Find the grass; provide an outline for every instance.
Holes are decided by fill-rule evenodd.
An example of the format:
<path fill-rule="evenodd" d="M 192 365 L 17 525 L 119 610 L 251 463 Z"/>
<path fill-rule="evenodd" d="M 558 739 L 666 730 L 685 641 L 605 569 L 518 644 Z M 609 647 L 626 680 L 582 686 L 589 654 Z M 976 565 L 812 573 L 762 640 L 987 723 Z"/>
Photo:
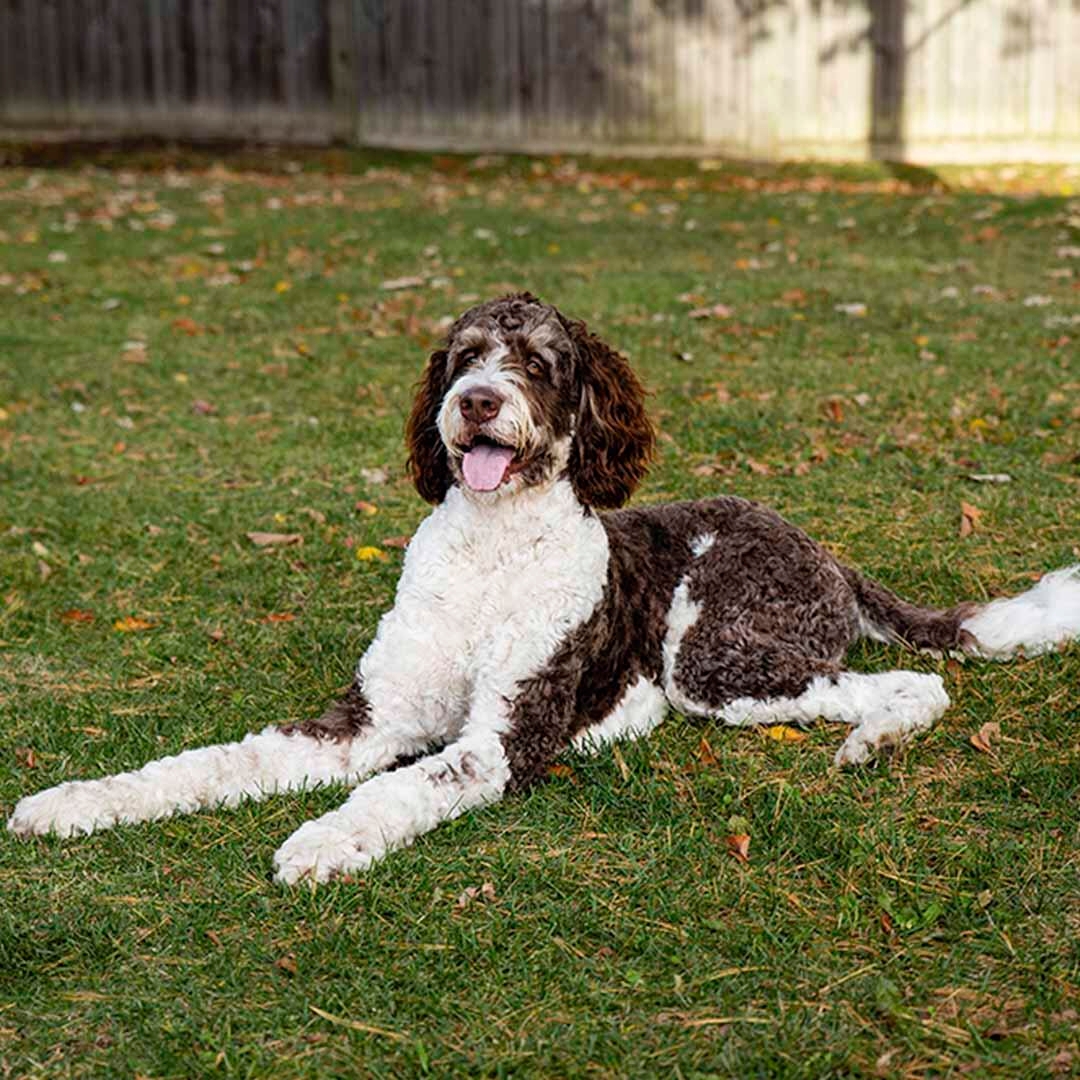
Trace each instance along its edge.
<path fill-rule="evenodd" d="M 860 170 L 698 170 L 694 165 L 349 156 L 329 162 L 159 160 L 152 155 L 58 169 L 22 165 L 0 172 L 0 806 L 34 790 L 311 714 L 340 692 L 393 592 L 401 552 L 383 541 L 410 533 L 426 511 L 403 478 L 400 434 L 412 383 L 446 319 L 490 293 L 526 286 L 582 317 L 631 356 L 653 391 L 663 450 L 639 501 L 734 492 L 769 502 L 879 580 L 931 604 L 1011 590 L 1080 555 L 1080 367 L 1077 363 L 1080 201 L 1065 194 L 1071 173 L 1020 194 L 995 190 L 994 175 L 927 184 Z M 362 883 L 283 891 L 267 882 L 272 852 L 301 822 L 338 804 L 342 790 L 321 790 L 71 841 L 0 842 L 0 1069 L 4 1076 L 1053 1076 L 1077 1069 L 1080 998 L 1080 651 L 1007 666 L 942 663 L 874 645 L 853 654 L 855 667 L 943 669 L 954 705 L 940 725 L 895 760 L 838 775 L 829 765 L 841 732 L 821 726 L 799 743 L 671 720 L 651 741 L 567 764 L 535 792 L 451 823 L 372 869 Z M 256 549 L 246 532 L 300 533 L 303 546 Z M 989 721 L 1001 726 L 988 754 L 969 741 Z M 749 833 L 749 863 L 731 856 L 727 836 Z M 687 312 L 722 302 L 728 317 L 692 319 Z M 389 290 L 382 283 L 418 274 L 424 286 Z"/>

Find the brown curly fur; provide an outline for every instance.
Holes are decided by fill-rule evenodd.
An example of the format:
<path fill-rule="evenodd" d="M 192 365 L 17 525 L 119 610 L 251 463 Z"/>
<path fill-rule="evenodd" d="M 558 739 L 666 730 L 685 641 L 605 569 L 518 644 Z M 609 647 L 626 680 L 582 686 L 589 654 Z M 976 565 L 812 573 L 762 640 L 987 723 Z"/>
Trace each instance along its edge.
<path fill-rule="evenodd" d="M 437 504 L 442 501 L 453 482 L 446 449 L 440 436 L 436 421 L 441 403 L 448 387 L 447 351 L 440 349 L 431 354 L 425 372 L 418 383 L 411 412 L 406 424 L 406 440 L 408 448 L 407 469 L 418 492 L 428 503 Z"/>
<path fill-rule="evenodd" d="M 581 396 L 569 473 L 575 493 L 584 505 L 602 509 L 612 509 L 622 506 L 630 497 L 646 473 L 655 448 L 655 431 L 644 409 L 645 391 L 626 359 L 589 331 L 582 321 L 562 320 L 578 352 Z"/>

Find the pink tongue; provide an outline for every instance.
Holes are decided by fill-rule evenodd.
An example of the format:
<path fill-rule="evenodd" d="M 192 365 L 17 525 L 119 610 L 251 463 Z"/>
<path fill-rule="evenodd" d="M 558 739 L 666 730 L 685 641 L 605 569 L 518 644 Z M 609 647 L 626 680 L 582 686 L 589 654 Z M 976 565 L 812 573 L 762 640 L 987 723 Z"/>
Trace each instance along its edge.
<path fill-rule="evenodd" d="M 466 483 L 475 491 L 490 491 L 496 489 L 503 481 L 513 457 L 513 449 L 480 444 L 468 451 L 463 458 L 462 469 Z"/>

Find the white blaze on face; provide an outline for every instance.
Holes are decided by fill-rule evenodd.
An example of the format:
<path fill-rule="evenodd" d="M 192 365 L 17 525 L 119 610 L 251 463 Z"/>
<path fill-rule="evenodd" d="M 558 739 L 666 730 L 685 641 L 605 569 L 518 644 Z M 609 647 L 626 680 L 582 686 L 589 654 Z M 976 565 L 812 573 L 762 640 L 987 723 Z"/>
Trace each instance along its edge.
<path fill-rule="evenodd" d="M 514 457 L 536 443 L 537 434 L 518 373 L 508 370 L 505 363 L 510 351 L 502 340 L 479 329 L 474 331 L 466 330 L 457 344 L 459 349 L 478 348 L 483 362 L 469 367 L 454 381 L 441 406 L 437 422 L 441 437 L 452 456 L 460 456 L 463 480 L 470 489 L 483 492 L 494 491 L 507 481 Z M 482 425 L 482 440 L 474 441 L 475 429 L 467 425 L 461 413 L 460 404 L 465 393 L 478 388 L 490 389 L 501 397 L 502 403 L 497 416 Z"/>

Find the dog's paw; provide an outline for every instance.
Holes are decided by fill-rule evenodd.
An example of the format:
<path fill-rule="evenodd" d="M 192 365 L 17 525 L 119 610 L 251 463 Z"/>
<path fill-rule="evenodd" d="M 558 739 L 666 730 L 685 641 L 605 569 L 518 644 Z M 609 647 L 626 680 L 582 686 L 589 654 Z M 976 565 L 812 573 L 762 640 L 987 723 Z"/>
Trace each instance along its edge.
<path fill-rule="evenodd" d="M 275 881 L 289 886 L 305 880 L 324 882 L 364 869 L 374 861 L 378 854 L 365 849 L 362 837 L 342 823 L 337 814 L 328 814 L 322 818 L 306 823 L 293 833 L 274 855 Z"/>
<path fill-rule="evenodd" d="M 69 782 L 24 798 L 18 802 L 7 824 L 8 830 L 20 837 L 53 833 L 60 837 L 91 833 L 113 823 L 114 818 L 88 783 Z"/>

